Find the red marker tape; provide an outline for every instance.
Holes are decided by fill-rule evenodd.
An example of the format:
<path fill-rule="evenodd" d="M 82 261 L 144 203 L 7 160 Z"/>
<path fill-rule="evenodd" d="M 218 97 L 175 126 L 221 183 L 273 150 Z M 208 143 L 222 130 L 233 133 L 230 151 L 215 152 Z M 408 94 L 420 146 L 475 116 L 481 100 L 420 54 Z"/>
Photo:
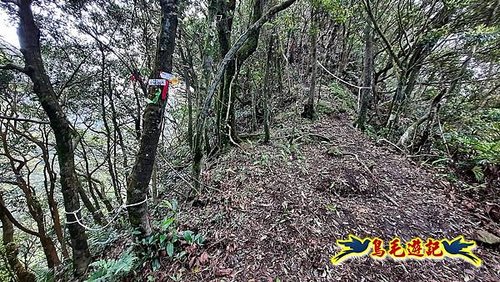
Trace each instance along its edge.
<path fill-rule="evenodd" d="M 166 79 L 165 83 L 164 87 L 163 87 L 161 95 L 161 98 L 164 102 L 167 99 L 168 95 L 169 81 L 167 80 Z"/>

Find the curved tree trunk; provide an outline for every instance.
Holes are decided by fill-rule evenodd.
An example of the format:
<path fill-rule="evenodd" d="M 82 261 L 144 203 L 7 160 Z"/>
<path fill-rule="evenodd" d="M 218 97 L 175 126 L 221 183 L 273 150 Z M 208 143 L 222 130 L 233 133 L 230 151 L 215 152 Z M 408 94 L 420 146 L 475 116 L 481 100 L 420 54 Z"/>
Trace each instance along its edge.
<path fill-rule="evenodd" d="M 0 209 L 0 220 L 2 224 L 2 234 L 3 244 L 5 248 L 5 254 L 9 265 L 12 270 L 17 278 L 21 282 L 28 282 L 35 281 L 35 274 L 27 270 L 23 264 L 19 260 L 17 256 L 18 254 L 18 248 L 14 241 L 14 231 L 12 223 L 3 211 L 3 209 Z M 3 198 L 2 192 L 0 192 L 0 205 L 5 206 Z"/>
<path fill-rule="evenodd" d="M 72 128 L 57 98 L 45 69 L 41 55 L 40 46 L 40 31 L 34 20 L 33 14 L 31 8 L 32 0 L 18 0 L 20 22 L 18 32 L 22 54 L 25 60 L 25 72 L 30 78 L 34 85 L 34 91 L 49 119 L 51 128 L 53 129 L 56 141 L 56 149 L 58 157 L 61 178 L 60 178 L 65 210 L 69 212 L 79 211 L 80 207 L 79 196 L 80 183 L 75 170 L 74 157 L 74 148 L 73 139 L 76 134 Z M 90 262 L 90 256 L 85 229 L 81 226 L 77 224 L 69 224 L 68 228 L 73 250 L 73 260 L 75 275 L 80 276 L 85 273 Z M 76 219 L 74 213 L 69 213 L 65 215 L 68 222 L 74 222 Z M 76 216 L 80 218 L 81 216 L 80 212 L 76 212 Z"/>
<path fill-rule="evenodd" d="M 256 50 L 258 46 L 259 37 L 260 33 L 260 29 L 256 29 L 251 32 L 246 42 L 238 51 L 234 59 L 229 62 L 225 71 L 222 85 L 219 93 L 219 103 L 217 115 L 219 138 L 219 147 L 225 147 L 230 141 L 234 142 L 238 141 L 236 126 L 235 111 L 235 102 L 236 94 L 232 86 L 233 82 L 237 76 L 239 71 L 244 63 Z M 217 14 L 222 18 L 217 24 L 220 49 L 220 54 L 222 58 L 227 54 L 230 48 L 231 41 L 232 21 L 236 5 L 236 1 L 232 0 L 227 3 L 221 0 L 215 0 Z M 260 0 L 256 0 L 253 4 L 253 11 L 250 24 L 253 24 L 262 17 L 264 1 Z"/>
<path fill-rule="evenodd" d="M 213 78 L 208 88 L 206 97 L 202 109 L 198 115 L 196 125 L 196 130 L 194 138 L 194 142 L 193 157 L 194 157 L 192 171 L 195 184 L 195 189 L 199 189 L 200 180 L 201 164 L 203 156 L 203 134 L 206 128 L 206 120 L 210 113 L 211 103 L 217 88 L 223 78 L 226 69 L 228 65 L 235 57 L 240 49 L 247 41 L 251 34 L 258 30 L 276 14 L 281 11 L 291 6 L 297 0 L 287 0 L 272 7 L 259 19 L 254 23 L 242 34 L 239 37 L 224 57 L 219 65 Z"/>

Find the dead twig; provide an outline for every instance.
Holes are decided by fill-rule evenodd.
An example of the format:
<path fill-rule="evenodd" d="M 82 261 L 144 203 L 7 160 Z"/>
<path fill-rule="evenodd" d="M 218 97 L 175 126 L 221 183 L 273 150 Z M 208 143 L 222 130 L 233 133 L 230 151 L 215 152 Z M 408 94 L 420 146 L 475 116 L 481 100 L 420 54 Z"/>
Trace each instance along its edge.
<path fill-rule="evenodd" d="M 349 155 L 354 157 L 358 163 L 362 165 L 367 172 L 371 175 L 374 180 L 376 179 L 375 177 L 367 165 L 359 159 L 358 155 L 353 153 L 342 153 L 342 155 Z"/>
<path fill-rule="evenodd" d="M 382 138 L 377 141 L 378 142 L 382 141 L 387 143 L 387 144 L 391 145 L 397 149 L 398 150 L 405 155 L 406 155 L 406 152 L 398 146 L 392 142 L 384 138 Z"/>
<path fill-rule="evenodd" d="M 399 204 L 393 199 L 384 192 L 382 190 L 381 194 L 388 200 L 397 207 L 399 207 Z"/>

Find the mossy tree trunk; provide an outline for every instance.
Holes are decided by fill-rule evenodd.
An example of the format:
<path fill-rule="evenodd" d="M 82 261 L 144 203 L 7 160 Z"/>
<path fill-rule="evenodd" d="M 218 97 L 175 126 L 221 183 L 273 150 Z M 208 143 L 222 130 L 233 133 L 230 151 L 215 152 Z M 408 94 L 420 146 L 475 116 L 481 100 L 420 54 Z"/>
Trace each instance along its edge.
<path fill-rule="evenodd" d="M 136 157 L 134 166 L 128 180 L 127 195 L 127 200 L 129 220 L 132 227 L 139 231 L 141 237 L 151 235 L 151 229 L 148 210 L 147 200 L 148 189 L 157 153 L 157 149 L 161 132 L 164 107 L 167 102 L 159 99 L 158 103 L 149 103 L 144 110 L 143 127 L 140 142 L 140 147 Z M 177 19 L 177 0 L 160 0 L 161 12 L 161 28 L 159 37 L 154 69 L 151 76 L 153 78 L 159 78 L 160 71 L 172 73 L 172 59 L 174 51 L 178 20 Z M 149 91 L 150 96 L 154 95 L 153 91 Z"/>
<path fill-rule="evenodd" d="M 2 237 L 3 243 L 5 250 L 5 255 L 7 259 L 9 266 L 14 274 L 20 282 L 28 282 L 35 281 L 35 274 L 27 270 L 23 264 L 19 261 L 18 256 L 18 248 L 14 241 L 14 232 L 13 223 L 9 219 L 2 209 L 0 209 L 0 220 L 2 224 Z M 0 192 L 0 206 L 5 206 L 3 198 L 2 192 Z"/>
<path fill-rule="evenodd" d="M 217 120 L 219 147 L 223 147 L 227 145 L 231 142 L 238 142 L 235 113 L 235 100 L 237 94 L 234 90 L 232 85 L 245 61 L 256 51 L 258 44 L 260 32 L 260 28 L 251 32 L 246 42 L 238 51 L 234 59 L 228 62 L 224 75 L 223 82 L 219 91 L 219 96 L 217 110 Z M 218 34 L 220 55 L 222 59 L 229 51 L 231 44 L 231 35 L 234 12 L 236 5 L 236 1 L 232 0 L 228 2 L 221 0 L 215 0 L 214 3 L 217 14 L 220 18 L 217 22 L 217 26 Z M 262 17 L 264 2 L 263 0 L 254 0 L 252 15 L 249 24 L 253 24 Z"/>
<path fill-rule="evenodd" d="M 211 5 L 212 13 L 215 17 L 218 41 L 219 55 L 222 59 L 227 53 L 231 46 L 231 34 L 232 30 L 234 13 L 236 6 L 236 0 L 231 0 L 227 1 L 223 0 L 212 0 Z M 217 128 L 216 130 L 217 134 L 217 141 L 219 148 L 225 146 L 230 140 L 226 129 L 227 125 L 226 120 L 226 114 L 230 111 L 233 106 L 229 100 L 230 90 L 230 84 L 235 71 L 235 66 L 234 61 L 231 61 L 228 66 L 224 75 L 223 82 L 220 89 L 219 88 L 218 98 L 216 102 Z"/>
<path fill-rule="evenodd" d="M 50 125 L 53 130 L 56 141 L 56 150 L 59 163 L 61 187 L 62 191 L 65 210 L 69 212 L 76 212 L 66 214 L 66 221 L 71 222 L 77 221 L 75 216 L 81 218 L 80 207 L 79 197 L 80 183 L 75 169 L 74 156 L 74 141 L 76 133 L 70 124 L 61 106 L 45 69 L 41 54 L 40 37 L 40 31 L 35 22 L 31 8 L 32 0 L 20 0 L 15 2 L 19 9 L 19 23 L 18 34 L 20 42 L 21 51 L 25 61 L 25 67 L 21 71 L 27 74 L 33 83 L 33 89 L 50 121 Z M 84 228 L 78 224 L 69 224 L 68 227 L 73 253 L 73 265 L 76 276 L 81 276 L 86 272 L 90 261 L 90 254 L 87 241 L 87 236 Z"/>
<path fill-rule="evenodd" d="M 264 143 L 268 143 L 270 140 L 270 107 L 271 107 L 270 103 L 271 89 L 270 85 L 271 75 L 271 67 L 273 60 L 273 52 L 274 44 L 276 37 L 273 29 L 273 34 L 269 35 L 269 39 L 267 49 L 267 57 L 265 71 L 263 86 L 262 96 L 263 100 L 263 111 L 264 119 L 263 123 L 264 129 Z"/>
<path fill-rule="evenodd" d="M 371 26 L 369 22 L 367 22 L 365 27 L 364 34 L 365 45 L 364 58 L 363 83 L 363 87 L 366 87 L 361 90 L 361 94 L 360 101 L 361 99 L 360 107 L 356 124 L 359 129 L 363 131 L 365 130 L 365 125 L 367 116 L 367 112 L 370 101 L 372 100 L 370 96 L 373 78 L 373 34 Z"/>
<path fill-rule="evenodd" d="M 307 102 L 304 105 L 304 109 L 301 115 L 304 118 L 313 119 L 316 115 L 314 103 L 315 93 L 316 89 L 317 69 L 317 38 L 318 30 L 317 20 L 318 22 L 317 16 L 318 17 L 316 9 L 313 6 L 311 9 L 311 17 L 312 19 L 310 29 L 310 41 L 311 47 L 310 62 L 311 69 L 312 67 L 311 74 L 310 85 Z"/>
<path fill-rule="evenodd" d="M 277 13 L 291 6 L 297 0 L 287 0 L 272 7 L 256 21 L 242 34 L 239 37 L 229 50 L 219 65 L 211 82 L 208 88 L 206 97 L 202 109 L 199 113 L 197 118 L 195 136 L 194 134 L 193 165 L 192 170 L 195 181 L 195 187 L 199 192 L 200 182 L 201 164 L 203 156 L 203 135 L 205 135 L 205 141 L 207 141 L 206 127 L 205 127 L 207 119 L 210 115 L 211 103 L 217 88 L 222 80 L 226 69 L 229 64 L 235 57 L 240 49 L 246 44 L 249 37 L 257 31 Z"/>

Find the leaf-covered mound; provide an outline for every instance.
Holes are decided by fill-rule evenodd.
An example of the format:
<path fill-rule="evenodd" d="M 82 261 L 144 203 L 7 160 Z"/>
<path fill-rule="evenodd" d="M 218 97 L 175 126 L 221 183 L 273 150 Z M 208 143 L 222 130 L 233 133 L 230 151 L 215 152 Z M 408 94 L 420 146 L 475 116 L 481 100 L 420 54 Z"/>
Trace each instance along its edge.
<path fill-rule="evenodd" d="M 276 116 L 273 141 L 268 145 L 247 141 L 220 158 L 207 164 L 202 176 L 208 185 L 202 197 L 181 203 L 180 221 L 190 229 L 204 234 L 207 239 L 205 246 L 197 250 L 189 260 L 164 265 L 157 277 L 175 277 L 184 281 L 335 281 L 497 281 L 500 276 L 500 255 L 498 246 L 480 242 L 475 252 L 483 261 L 483 267 L 477 268 L 460 260 L 448 259 L 440 261 L 428 260 L 397 262 L 390 259 L 379 261 L 366 257 L 347 261 L 340 266 L 330 265 L 330 257 L 339 251 L 334 242 L 351 234 L 361 237 L 379 237 L 386 241 L 398 236 L 405 242 L 415 237 L 451 239 L 459 235 L 479 241 L 481 232 L 500 235 L 499 224 L 490 218 L 484 206 L 470 199 L 465 199 L 457 189 L 433 171 L 424 169 L 384 144 L 377 144 L 351 126 L 343 113 L 332 111 L 313 122 L 307 121 L 286 113 Z M 180 179 L 176 192 L 189 188 Z"/>

